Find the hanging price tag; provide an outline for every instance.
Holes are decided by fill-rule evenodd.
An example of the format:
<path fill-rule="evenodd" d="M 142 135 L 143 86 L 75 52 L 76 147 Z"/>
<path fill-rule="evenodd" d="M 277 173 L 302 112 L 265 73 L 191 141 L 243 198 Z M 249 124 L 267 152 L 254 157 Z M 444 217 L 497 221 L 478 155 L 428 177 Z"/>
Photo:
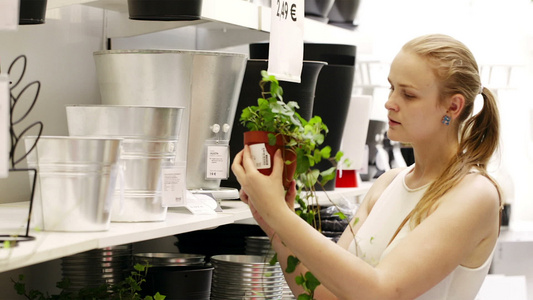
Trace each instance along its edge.
<path fill-rule="evenodd" d="M 227 179 L 229 175 L 229 148 L 227 145 L 223 145 L 215 146 L 211 145 L 207 147 L 207 160 L 206 179 Z"/>
<path fill-rule="evenodd" d="M 17 30 L 19 18 L 19 0 L 0 0 L 0 31 L 4 30 L 8 31 L 12 31 Z"/>
<path fill-rule="evenodd" d="M 301 81 L 300 77 L 303 65 L 303 46 L 304 24 L 304 0 L 272 0 L 271 15 L 271 24 L 269 54 L 268 73 L 276 76 L 278 80 L 300 83 Z"/>
<path fill-rule="evenodd" d="M 9 81 L 8 76 L 4 74 L 0 74 L 0 178 L 4 178 L 8 177 L 9 163 L 9 143 L 10 145 L 9 136 L 9 114 L 10 108 L 9 85 Z"/>

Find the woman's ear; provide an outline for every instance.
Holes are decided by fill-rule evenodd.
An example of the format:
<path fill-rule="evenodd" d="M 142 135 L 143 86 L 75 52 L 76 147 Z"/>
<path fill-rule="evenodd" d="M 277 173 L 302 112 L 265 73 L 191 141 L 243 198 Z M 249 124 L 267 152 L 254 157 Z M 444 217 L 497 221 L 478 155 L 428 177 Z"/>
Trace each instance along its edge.
<path fill-rule="evenodd" d="M 459 94 L 454 94 L 450 99 L 448 105 L 448 110 L 447 110 L 450 115 L 451 118 L 454 119 L 458 118 L 462 111 L 464 107 L 465 103 L 465 99 L 463 95 Z"/>

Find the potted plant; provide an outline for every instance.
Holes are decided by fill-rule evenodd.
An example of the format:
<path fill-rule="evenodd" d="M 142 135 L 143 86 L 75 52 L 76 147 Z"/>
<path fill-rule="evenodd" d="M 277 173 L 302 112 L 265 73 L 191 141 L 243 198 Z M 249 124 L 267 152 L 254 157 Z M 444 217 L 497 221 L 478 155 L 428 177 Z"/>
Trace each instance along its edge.
<path fill-rule="evenodd" d="M 250 131 L 244 132 L 244 144 L 251 145 L 252 155 L 260 172 L 266 175 L 270 174 L 273 157 L 276 150 L 281 149 L 285 163 L 283 184 L 286 188 L 294 178 L 297 182 L 297 192 L 296 201 L 299 206 L 297 214 L 318 230 L 321 231 L 318 198 L 316 192 L 317 183 L 322 187 L 329 181 L 335 178 L 336 172 L 336 165 L 342 158 L 342 151 L 331 157 L 331 147 L 322 145 L 328 129 L 319 116 L 314 116 L 308 120 L 303 119 L 297 111 L 299 107 L 295 101 L 284 102 L 283 97 L 283 90 L 275 76 L 270 75 L 265 71 L 261 71 L 262 79 L 259 84 L 262 91 L 262 98 L 257 99 L 257 105 L 245 107 L 240 117 L 240 122 Z M 310 272 L 297 277 L 297 283 L 303 286 L 307 293 L 297 299 L 312 299 L 315 287 L 320 284 Z M 324 171 L 320 171 L 314 166 L 324 160 L 332 161 L 332 167 Z M 295 257 L 289 257 L 287 272 L 292 272 L 300 261 Z M 272 263 L 276 262 L 278 258 L 274 257 Z M 340 213 L 340 218 L 346 218 Z"/>
<path fill-rule="evenodd" d="M 259 84 L 262 91 L 262 98 L 258 99 L 257 106 L 249 106 L 244 108 L 240 117 L 240 121 L 249 131 L 244 133 L 245 137 L 245 144 L 250 145 L 264 142 L 268 152 L 272 146 L 273 152 L 269 152 L 271 160 L 275 150 L 282 149 L 286 166 L 291 173 L 293 168 L 294 175 L 289 174 L 288 182 L 295 178 L 299 181 L 300 191 L 305 191 L 314 194 L 314 184 L 318 182 L 323 184 L 335 177 L 335 164 L 343 156 L 340 152 L 334 159 L 330 159 L 332 149 L 328 146 L 320 148 L 328 131 L 327 127 L 319 116 L 314 116 L 309 121 L 301 117 L 297 111 L 299 107 L 296 101 L 283 102 L 283 90 L 275 76 L 269 74 L 265 71 L 261 71 L 262 79 Z M 330 160 L 335 163 L 330 169 L 320 172 L 312 168 L 322 160 Z M 259 163 L 261 172 L 268 175 L 270 170 L 262 166 L 272 164 L 266 160 L 264 163 Z"/>

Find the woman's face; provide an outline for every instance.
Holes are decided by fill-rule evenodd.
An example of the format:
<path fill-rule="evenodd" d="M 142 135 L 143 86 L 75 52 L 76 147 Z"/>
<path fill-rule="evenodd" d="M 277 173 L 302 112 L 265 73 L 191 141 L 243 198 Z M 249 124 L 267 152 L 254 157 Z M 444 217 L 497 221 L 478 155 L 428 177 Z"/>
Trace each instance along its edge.
<path fill-rule="evenodd" d="M 407 142 L 411 143 L 424 142 L 436 137 L 436 133 L 444 126 L 441 122 L 442 118 L 445 114 L 446 110 L 443 106 L 439 105 L 438 82 L 432 70 L 424 59 L 415 54 L 402 50 L 395 58 L 392 62 L 388 79 L 390 83 L 390 94 L 385 106 L 388 111 L 389 125 L 388 134 L 388 138 L 395 141 Z"/>

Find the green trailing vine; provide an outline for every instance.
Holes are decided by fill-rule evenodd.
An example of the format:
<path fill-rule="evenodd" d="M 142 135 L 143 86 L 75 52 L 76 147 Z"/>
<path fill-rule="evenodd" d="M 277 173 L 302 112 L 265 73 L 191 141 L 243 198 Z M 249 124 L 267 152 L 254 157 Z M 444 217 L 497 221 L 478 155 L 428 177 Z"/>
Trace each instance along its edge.
<path fill-rule="evenodd" d="M 343 159 L 343 152 L 338 152 L 332 157 L 331 146 L 322 146 L 325 136 L 328 132 L 328 128 L 319 116 L 313 116 L 309 121 L 302 118 L 296 110 L 300 108 L 298 103 L 293 101 L 283 102 L 283 90 L 275 76 L 270 75 L 265 71 L 261 71 L 262 79 L 259 84 L 261 88 L 262 98 L 257 99 L 257 105 L 249 106 L 244 108 L 240 117 L 240 121 L 249 131 L 264 131 L 269 132 L 269 145 L 275 145 L 277 134 L 285 136 L 286 143 L 285 147 L 296 154 L 296 169 L 294 177 L 297 183 L 297 191 L 295 201 L 299 207 L 296 213 L 316 229 L 321 232 L 320 208 L 316 191 L 316 186 L 322 187 L 323 192 L 326 183 L 335 178 L 337 166 Z M 310 272 L 296 276 L 296 283 L 304 289 L 305 293 L 298 296 L 298 300 L 314 300 L 314 291 L 320 284 L 319 280 Z M 293 256 L 288 257 L 286 272 L 290 273 L 294 272 L 300 260 Z M 323 160 L 329 160 L 332 164 L 332 168 L 322 171 L 314 167 Z M 336 214 L 342 219 L 346 219 L 345 215 L 340 211 Z M 270 261 L 273 266 L 277 261 L 277 254 Z M 349 161 L 344 159 L 343 164 L 349 165 Z M 291 164 L 291 160 L 284 163 Z"/>

